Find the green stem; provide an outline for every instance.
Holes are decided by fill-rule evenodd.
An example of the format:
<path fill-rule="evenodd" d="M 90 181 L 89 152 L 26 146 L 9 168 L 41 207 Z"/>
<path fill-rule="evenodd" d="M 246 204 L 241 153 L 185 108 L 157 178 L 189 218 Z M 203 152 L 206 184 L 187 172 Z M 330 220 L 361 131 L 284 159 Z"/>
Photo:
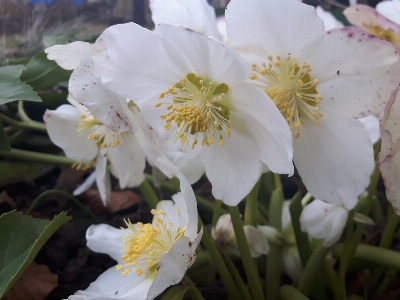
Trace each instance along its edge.
<path fill-rule="evenodd" d="M 189 288 L 189 290 L 188 291 L 191 297 L 191 299 L 196 300 L 205 300 L 205 299 L 192 281 L 189 277 L 185 274 L 181 282 L 184 286 L 188 286 Z"/>
<path fill-rule="evenodd" d="M 271 242 L 270 246 L 270 250 L 267 256 L 266 273 L 266 296 L 268 300 L 273 300 L 278 299 L 279 295 L 279 291 L 281 283 L 280 279 L 282 270 L 283 258 L 283 251 L 282 246 Z M 276 187 L 271 196 L 269 210 L 269 216 L 270 226 L 275 227 L 280 233 L 282 229 L 282 208 L 284 197 L 282 189 L 282 185 L 280 183 L 280 178 L 279 174 L 274 174 L 275 181 Z"/>
<path fill-rule="evenodd" d="M 374 265 L 380 266 L 393 269 L 400 270 L 400 253 L 396 251 L 391 250 L 369 245 L 359 244 L 356 249 L 354 254 L 354 258 L 363 260 L 370 263 Z M 344 244 L 335 244 L 332 248 L 333 255 L 337 257 L 341 255 L 344 250 Z"/>
<path fill-rule="evenodd" d="M 221 215 L 222 201 L 220 200 L 215 200 L 214 207 L 213 206 L 212 222 L 211 224 L 213 228 L 215 227 L 217 223 L 219 218 Z"/>
<path fill-rule="evenodd" d="M 34 130 L 47 132 L 46 126 L 43 123 L 31 120 L 29 122 L 25 121 L 18 121 L 5 115 L 0 113 L 0 119 L 4 122 L 14 127 L 20 128 L 23 129 L 30 129 Z"/>
<path fill-rule="evenodd" d="M 213 213 L 215 204 L 208 200 L 200 196 L 196 195 L 195 195 L 197 202 L 199 208 L 202 209 L 206 210 L 212 213 Z M 225 209 L 221 208 L 220 213 L 220 215 L 225 214 L 226 214 L 229 212 Z"/>
<path fill-rule="evenodd" d="M 18 149 L 12 148 L 10 152 L 4 151 L 0 151 L 0 157 L 4 157 L 9 158 L 20 160 L 27 161 L 42 163 L 52 164 L 60 166 L 66 166 L 71 167 L 75 162 L 75 161 L 64 156 L 50 154 L 46 153 L 42 153 L 25 150 Z"/>
<path fill-rule="evenodd" d="M 48 190 L 44 192 L 34 199 L 34 200 L 28 209 L 26 213 L 27 214 L 29 215 L 39 202 L 43 200 L 46 197 L 50 195 L 59 195 L 70 199 L 84 211 L 94 219 L 98 221 L 98 217 L 91 211 L 82 204 L 77 198 L 70 194 L 64 191 L 60 190 L 52 189 L 53 190 Z"/>
<path fill-rule="evenodd" d="M 144 196 L 148 203 L 150 208 L 153 209 L 155 209 L 159 201 L 159 200 L 150 183 L 146 180 L 144 180 L 140 186 L 139 187 L 139 188 L 141 192 Z"/>
<path fill-rule="evenodd" d="M 323 265 L 326 256 L 330 249 L 329 247 L 317 246 L 319 247 L 315 248 L 306 265 L 303 271 L 300 279 L 298 285 L 298 290 L 308 297 L 310 289 L 314 282 L 314 277 L 320 272 L 317 270 L 321 270 L 321 266 Z"/>
<path fill-rule="evenodd" d="M 300 220 L 300 216 L 303 209 L 302 204 L 303 199 L 298 191 L 292 199 L 290 205 L 290 210 L 291 220 L 296 239 L 296 242 L 299 253 L 303 267 L 305 266 L 308 260 L 312 253 L 307 233 L 303 232 L 301 229 Z"/>
<path fill-rule="evenodd" d="M 387 287 L 390 283 L 396 277 L 397 271 L 398 270 L 390 269 L 385 276 L 376 290 L 374 297 L 375 295 L 375 297 L 380 295 L 383 294 Z"/>
<path fill-rule="evenodd" d="M 229 294 L 232 299 L 243 299 L 239 296 L 241 295 L 223 259 L 221 254 L 217 248 L 214 241 L 206 229 L 204 228 L 203 232 L 202 241 L 204 245 L 207 249 L 214 264 L 218 270 L 222 280 Z M 201 219 L 199 215 L 199 226 L 204 227 Z"/>
<path fill-rule="evenodd" d="M 400 216 L 394 213 L 389 217 L 389 218 L 386 225 L 384 230 L 382 236 L 380 243 L 380 247 L 387 248 L 390 246 L 393 240 L 393 235 L 397 227 L 400 222 Z"/>
<path fill-rule="evenodd" d="M 283 285 L 280 290 L 279 295 L 282 300 L 294 300 L 292 299 L 301 300 L 309 300 L 309 298 L 307 297 L 294 287 L 290 285 Z"/>
<path fill-rule="evenodd" d="M 222 251 L 222 256 L 226 264 L 236 283 L 239 289 L 244 300 L 250 300 L 252 299 L 250 294 L 238 271 L 231 259 L 224 253 Z"/>
<path fill-rule="evenodd" d="M 234 229 L 235 235 L 245 271 L 249 286 L 254 299 L 264 299 L 264 295 L 261 283 L 258 274 L 257 269 L 254 263 L 244 231 L 242 222 L 240 216 L 238 206 L 229 206 L 228 208 L 231 216 L 232 224 Z"/>
<path fill-rule="evenodd" d="M 249 225 L 256 226 L 259 224 L 258 207 L 257 209 L 258 203 L 258 195 L 260 184 L 260 180 L 258 180 L 258 181 L 251 191 L 246 197 L 245 204 L 244 221 L 244 225 Z"/>

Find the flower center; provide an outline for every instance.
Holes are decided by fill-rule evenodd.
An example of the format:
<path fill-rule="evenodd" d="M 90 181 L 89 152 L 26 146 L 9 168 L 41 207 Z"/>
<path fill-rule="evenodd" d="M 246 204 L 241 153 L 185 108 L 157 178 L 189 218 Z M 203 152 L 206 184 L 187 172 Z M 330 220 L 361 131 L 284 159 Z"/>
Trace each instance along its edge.
<path fill-rule="evenodd" d="M 88 139 L 93 139 L 95 143 L 99 148 L 108 147 L 115 147 L 123 144 L 123 139 L 124 132 L 116 132 L 112 130 L 106 126 L 101 122 L 95 118 L 89 113 L 81 115 L 81 120 L 78 121 L 78 132 L 81 133 L 95 127 L 96 130 L 88 135 Z"/>
<path fill-rule="evenodd" d="M 174 85 L 169 87 L 167 91 L 161 93 L 159 99 L 169 99 L 169 102 L 157 102 L 156 107 L 166 104 L 168 112 L 160 116 L 165 122 L 164 130 L 170 130 L 174 122 L 178 127 L 175 137 L 175 141 L 179 139 L 183 143 L 188 143 L 192 135 L 192 149 L 198 142 L 199 138 L 202 142 L 202 146 L 214 144 L 214 135 L 219 132 L 219 145 L 223 146 L 223 140 L 222 131 L 229 137 L 231 133 L 230 125 L 232 121 L 229 119 L 230 111 L 222 102 L 229 90 L 229 86 L 225 83 L 216 84 L 198 77 L 193 73 L 189 73 L 186 77 Z"/>
<path fill-rule="evenodd" d="M 313 79 L 310 74 L 312 70 L 308 64 L 304 63 L 301 65 L 289 56 L 285 60 L 278 56 L 274 57 L 270 54 L 268 63 L 263 62 L 261 66 L 252 63 L 251 67 L 253 72 L 250 78 L 256 85 L 260 86 L 276 105 L 286 120 L 295 137 L 299 137 L 300 133 L 300 124 L 304 125 L 307 120 L 312 120 L 313 125 L 322 125 L 317 121 L 322 115 L 317 106 L 323 98 L 317 91 L 318 79 Z"/>
<path fill-rule="evenodd" d="M 124 269 L 120 275 L 125 276 L 133 271 L 131 267 L 136 266 L 135 272 L 139 277 L 146 272 L 146 276 L 155 276 L 162 255 L 170 250 L 177 240 L 184 236 L 187 226 L 180 228 L 171 221 L 167 221 L 167 217 L 164 211 L 160 209 L 156 210 L 154 209 L 151 211 L 154 216 L 153 224 L 148 224 L 138 223 L 134 226 L 129 220 L 125 221 L 127 228 L 123 229 L 127 235 L 122 237 L 125 239 L 124 246 L 124 254 L 121 259 L 125 262 L 125 265 L 117 265 L 115 269 L 120 270 Z"/>

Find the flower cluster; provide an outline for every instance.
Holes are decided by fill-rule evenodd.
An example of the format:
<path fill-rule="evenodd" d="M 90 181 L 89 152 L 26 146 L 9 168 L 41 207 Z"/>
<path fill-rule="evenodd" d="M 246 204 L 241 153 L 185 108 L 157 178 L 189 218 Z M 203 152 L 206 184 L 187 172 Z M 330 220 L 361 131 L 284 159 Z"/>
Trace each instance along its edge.
<path fill-rule="evenodd" d="M 235 206 L 255 189 L 263 172 L 293 175 L 295 166 L 308 192 L 317 199 L 305 207 L 299 219 L 302 228 L 310 237 L 323 240 L 321 245 L 328 247 L 339 239 L 349 214 L 369 184 L 375 166 L 373 144 L 378 138 L 369 135 L 364 118 L 378 115 L 386 108 L 382 120 L 382 139 L 386 146 L 382 148 L 380 167 L 387 186 L 389 199 L 398 213 L 399 209 L 398 191 L 393 178 L 398 175 L 396 124 L 396 89 L 399 83 L 400 66 L 397 48 L 397 27 L 374 13 L 375 20 L 353 22 L 369 32 L 330 21 L 324 23 L 314 7 L 296 1 L 232 0 L 225 11 L 226 32 L 219 32 L 214 11 L 205 0 L 151 0 L 150 5 L 155 28 L 152 32 L 134 23 L 114 25 L 106 29 L 93 44 L 78 42 L 46 49 L 49 59 L 55 60 L 63 68 L 73 70 L 69 85 L 72 105 L 65 105 L 44 115 L 50 137 L 69 157 L 78 161 L 76 168 L 96 167 L 97 185 L 105 202 L 110 191 L 109 171 L 118 178 L 121 188 L 137 186 L 145 179 L 143 174 L 146 160 L 168 177 L 179 176 L 182 193 L 172 197 L 173 201 L 161 201 L 153 211 L 153 224 L 126 223 L 127 228 L 116 229 L 106 225 L 93 225 L 87 232 L 88 246 L 95 251 L 109 253 L 119 264 L 103 274 L 85 290 L 76 293 L 91 299 L 153 299 L 169 286 L 179 282 L 186 270 L 193 262 L 201 236 L 197 231 L 197 217 L 196 200 L 190 186 L 205 173 L 212 186 L 212 195 L 228 206 Z M 289 273 L 298 280 L 300 262 L 289 217 L 273 235 L 268 227 L 245 226 L 244 231 L 253 257 L 268 253 L 269 246 L 264 234 L 271 240 L 286 241 Z M 214 237 L 222 248 L 238 254 L 237 243 L 230 216 L 222 216 L 214 230 Z M 366 8 L 359 6 L 348 10 L 346 15 L 351 18 Z M 80 190 L 94 182 L 89 180 Z"/>

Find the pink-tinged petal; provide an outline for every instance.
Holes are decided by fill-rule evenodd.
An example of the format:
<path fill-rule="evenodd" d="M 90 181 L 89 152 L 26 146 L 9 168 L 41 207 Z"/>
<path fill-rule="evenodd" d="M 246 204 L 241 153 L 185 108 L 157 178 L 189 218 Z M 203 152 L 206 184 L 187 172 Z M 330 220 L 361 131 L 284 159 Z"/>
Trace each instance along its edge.
<path fill-rule="evenodd" d="M 114 147 L 107 147 L 107 153 L 111 166 L 111 172 L 119 179 L 119 183 L 121 188 L 138 186 L 144 181 L 145 155 L 135 135 L 129 132 L 126 132 L 121 134 L 120 138 L 123 143 Z"/>
<path fill-rule="evenodd" d="M 227 32 L 231 45 L 245 48 L 249 45 L 256 43 L 261 46 L 263 53 L 259 53 L 264 57 L 271 55 L 290 55 L 300 60 L 304 59 L 317 48 L 322 41 L 325 31 L 323 22 L 317 15 L 314 7 L 302 3 L 298 1 L 271 1 L 257 0 L 253 1 L 243 0 L 231 1 L 227 8 L 226 13 Z"/>
<path fill-rule="evenodd" d="M 248 79 L 250 72 L 248 64 L 237 54 L 230 48 L 224 44 L 216 40 L 188 29 L 164 24 L 155 27 L 155 32 L 175 44 L 183 53 L 187 58 L 190 63 L 192 72 L 199 76 L 206 76 L 215 82 L 220 83 L 224 82 L 230 86 L 235 85 Z"/>
<path fill-rule="evenodd" d="M 153 282 L 151 279 L 147 279 L 143 276 L 138 276 L 133 272 L 125 276 L 121 276 L 121 271 L 116 270 L 115 265 L 104 272 L 93 282 L 89 286 L 85 291 L 77 291 L 75 295 L 85 295 L 90 300 L 100 300 L 123 299 L 127 299 L 144 300 L 151 284 Z"/>
<path fill-rule="evenodd" d="M 119 132 L 128 131 L 135 132 L 139 126 L 132 117 L 132 113 L 128 108 L 126 99 L 118 95 L 110 90 L 102 84 L 100 77 L 95 74 L 93 63 L 92 59 L 90 57 L 83 60 L 81 64 L 75 69 L 71 76 L 69 83 L 69 91 L 77 102 L 87 107 L 94 117 L 115 131 Z"/>
<path fill-rule="evenodd" d="M 88 135 L 93 131 L 88 130 L 82 134 L 78 133 L 78 123 L 81 119 L 81 114 L 78 109 L 70 105 L 62 105 L 54 111 L 47 110 L 43 118 L 46 124 L 47 130 L 52 142 L 64 150 L 64 151 L 69 158 L 79 161 L 91 161 L 98 155 L 98 148 L 92 139 L 88 139 Z"/>
<path fill-rule="evenodd" d="M 318 80 L 317 91 L 322 95 L 323 99 L 319 105 L 320 110 L 324 114 L 324 109 L 328 108 L 343 116 L 360 118 L 379 113 L 383 108 L 392 91 L 397 87 L 400 67 L 398 53 L 396 49 L 391 43 L 387 42 L 356 28 L 347 27 L 347 28 L 329 30 L 323 42 L 316 52 L 306 61 L 312 68 L 311 76 Z"/>
<path fill-rule="evenodd" d="M 191 71 L 186 59 L 180 50 L 172 43 L 156 34 L 133 23 L 128 23 L 111 26 L 102 33 L 94 45 L 93 54 L 93 58 L 96 70 L 102 79 L 102 82 L 112 90 L 126 98 L 136 101 L 141 101 L 146 99 L 152 95 L 158 95 L 167 89 L 171 84 L 179 81 L 180 79 Z"/>
<path fill-rule="evenodd" d="M 100 196 L 104 204 L 105 204 L 109 201 L 111 193 L 111 187 L 110 174 L 108 169 L 107 168 L 107 153 L 105 148 L 102 148 L 97 158 L 96 165 L 96 182 L 98 190 L 99 190 Z"/>
<path fill-rule="evenodd" d="M 235 123 L 232 119 L 232 129 L 240 131 L 239 127 L 246 127 L 247 134 L 252 137 L 258 142 L 261 159 L 272 172 L 293 175 L 293 165 L 292 161 L 293 155 L 292 138 L 292 134 L 286 122 L 277 108 L 266 94 L 260 89 L 248 83 L 241 83 L 231 89 L 232 101 L 232 109 L 231 114 L 239 118 Z"/>
<path fill-rule="evenodd" d="M 381 14 L 377 10 L 367 5 L 360 4 L 352 6 L 345 9 L 343 13 L 349 22 L 353 25 L 361 28 L 368 31 L 371 27 L 375 26 L 379 26 L 385 29 L 389 29 L 395 32 L 400 32 L 400 25 L 397 24 Z"/>
<path fill-rule="evenodd" d="M 55 60 L 58 65 L 63 68 L 68 70 L 72 70 L 78 67 L 78 66 L 82 60 L 88 57 L 92 54 L 93 45 L 86 42 L 77 41 L 66 45 L 56 45 L 45 49 L 45 53 L 47 53 L 47 58 L 50 60 Z"/>
<path fill-rule="evenodd" d="M 188 217 L 188 221 L 187 228 L 184 235 L 192 239 L 197 236 L 198 221 L 197 223 L 198 217 L 197 204 L 195 196 L 192 188 L 180 169 L 176 166 L 165 156 L 160 156 L 157 160 L 157 162 L 174 175 L 180 179 L 180 185 L 181 195 L 176 195 L 173 199 L 177 206 L 181 209 L 181 213 L 184 215 L 185 213 Z"/>
<path fill-rule="evenodd" d="M 97 225 L 92 225 L 87 229 L 86 234 L 87 246 L 93 251 L 110 255 L 111 257 L 119 263 L 123 263 L 123 260 L 121 258 L 124 254 L 123 247 L 124 239 L 120 237 L 124 236 L 123 230 L 114 227 L 106 224 L 101 224 Z"/>
<path fill-rule="evenodd" d="M 393 22 L 397 24 L 400 24 L 400 2 L 398 1 L 382 1 L 384 2 L 379 2 L 376 6 L 376 10 L 382 15 Z"/>
<path fill-rule="evenodd" d="M 221 147 L 217 143 L 207 147 L 200 154 L 200 158 L 204 164 L 207 176 L 212 185 L 212 193 L 215 198 L 222 200 L 225 204 L 233 206 L 238 204 L 251 190 L 258 180 L 261 174 L 261 168 L 260 151 L 257 142 L 248 132 L 245 134 L 232 130 L 231 136 L 224 138 L 224 143 Z M 234 116 L 231 114 L 233 123 Z"/>
<path fill-rule="evenodd" d="M 380 170 L 386 190 L 387 198 L 391 203 L 395 212 L 400 215 L 400 191 L 398 181 L 398 177 L 400 173 L 400 157 L 399 153 L 400 147 L 400 94 L 397 89 L 391 96 L 385 109 L 384 113 L 381 118 L 381 138 L 382 140 L 380 157 L 378 162 Z"/>
<path fill-rule="evenodd" d="M 202 229 L 194 240 L 192 240 L 187 237 L 180 238 L 172 247 L 170 251 L 162 255 L 155 280 L 151 286 L 147 295 L 147 300 L 153 299 L 161 293 L 168 287 L 179 283 L 182 279 L 187 269 L 194 263 L 196 256 L 196 249 L 202 237 Z"/>
<path fill-rule="evenodd" d="M 150 7 L 152 14 L 152 20 L 157 25 L 161 23 L 176 25 L 182 25 L 202 34 L 209 36 L 213 36 L 220 39 L 220 34 L 216 22 L 216 17 L 214 8 L 205 0 L 194 0 L 190 1 L 184 0 L 150 0 Z"/>
<path fill-rule="evenodd" d="M 326 111 L 323 117 L 319 119 L 321 126 L 313 125 L 309 123 L 302 125 L 299 137 L 294 139 L 294 159 L 295 165 L 307 189 L 313 196 L 327 202 L 343 206 L 350 211 L 356 204 L 358 200 L 358 196 L 367 189 L 374 166 L 374 161 L 372 144 L 368 134 L 363 124 L 358 120 L 344 118 L 331 112 Z"/>

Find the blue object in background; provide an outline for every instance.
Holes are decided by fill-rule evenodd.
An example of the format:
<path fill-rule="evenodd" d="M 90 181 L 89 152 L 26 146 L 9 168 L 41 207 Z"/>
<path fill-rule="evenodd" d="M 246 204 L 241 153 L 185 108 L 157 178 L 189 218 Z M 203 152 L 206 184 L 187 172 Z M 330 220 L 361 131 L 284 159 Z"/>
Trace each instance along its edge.
<path fill-rule="evenodd" d="M 52 6 L 56 1 L 52 0 L 30 0 L 29 3 L 30 6 L 34 6 L 34 5 L 39 3 L 43 3 L 48 7 Z M 85 0 L 73 0 L 74 6 L 79 6 L 85 4 Z"/>

